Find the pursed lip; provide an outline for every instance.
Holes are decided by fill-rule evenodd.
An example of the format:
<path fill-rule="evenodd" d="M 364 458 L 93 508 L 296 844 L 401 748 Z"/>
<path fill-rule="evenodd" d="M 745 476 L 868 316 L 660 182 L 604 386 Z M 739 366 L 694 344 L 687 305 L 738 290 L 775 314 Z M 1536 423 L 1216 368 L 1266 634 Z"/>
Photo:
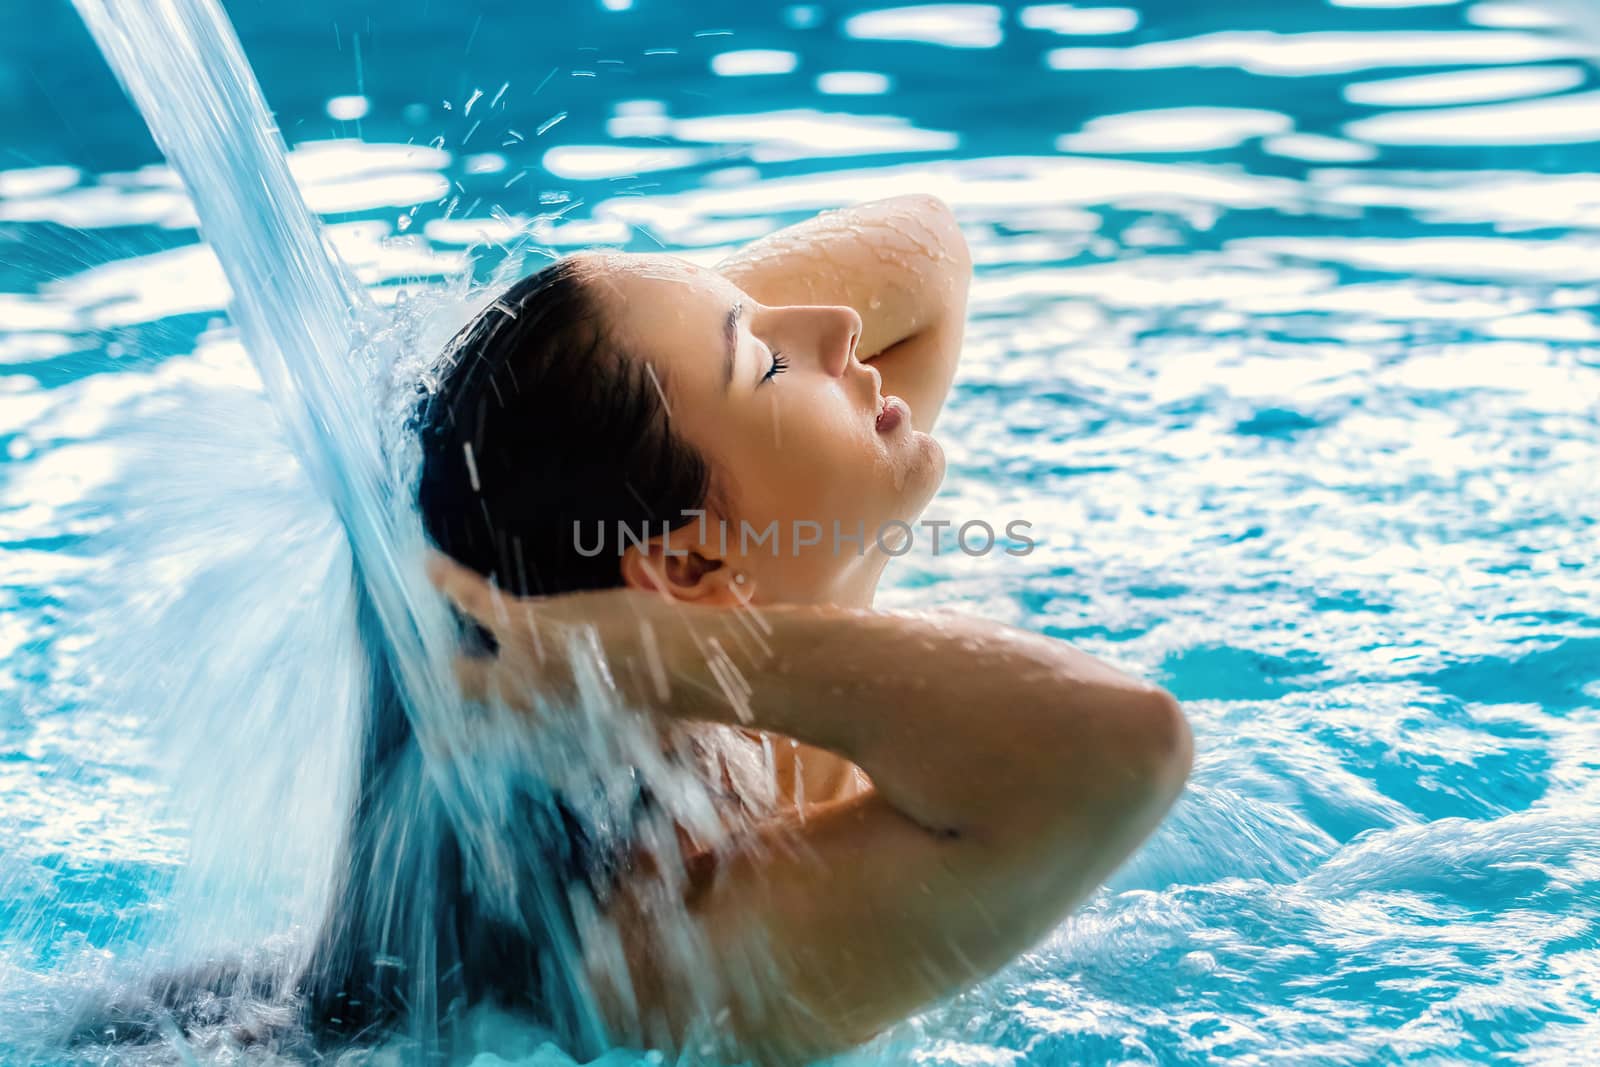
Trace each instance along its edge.
<path fill-rule="evenodd" d="M 909 406 L 904 400 L 892 394 L 883 394 L 881 373 L 869 364 L 863 363 L 862 368 L 866 371 L 872 394 L 872 406 L 875 428 L 879 433 L 889 433 L 903 422 L 909 422 L 911 414 Z"/>
<path fill-rule="evenodd" d="M 910 415 L 909 406 L 899 397 L 892 395 L 882 397 L 875 421 L 875 427 L 879 433 L 888 433 L 895 429 L 903 422 L 909 421 Z"/>

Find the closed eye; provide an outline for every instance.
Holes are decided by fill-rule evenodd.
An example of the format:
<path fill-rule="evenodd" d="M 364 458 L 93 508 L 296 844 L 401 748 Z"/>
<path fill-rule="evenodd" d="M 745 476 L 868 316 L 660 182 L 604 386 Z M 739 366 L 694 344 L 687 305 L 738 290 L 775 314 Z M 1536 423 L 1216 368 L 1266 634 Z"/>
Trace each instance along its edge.
<path fill-rule="evenodd" d="M 763 382 L 769 381 L 777 375 L 783 372 L 788 366 L 788 361 L 784 359 L 780 353 L 774 352 L 772 355 L 772 364 L 761 380 Z"/>

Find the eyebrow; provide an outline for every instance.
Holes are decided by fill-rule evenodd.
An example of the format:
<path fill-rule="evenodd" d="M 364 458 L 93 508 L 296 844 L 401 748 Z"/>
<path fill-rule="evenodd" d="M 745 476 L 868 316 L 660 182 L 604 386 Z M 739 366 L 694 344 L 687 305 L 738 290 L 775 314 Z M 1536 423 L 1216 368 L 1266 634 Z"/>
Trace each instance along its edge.
<path fill-rule="evenodd" d="M 737 347 L 737 333 L 739 320 L 742 313 L 742 303 L 736 302 L 731 307 L 726 317 L 724 325 L 725 348 L 724 367 L 724 390 L 730 389 L 735 370 Z"/>

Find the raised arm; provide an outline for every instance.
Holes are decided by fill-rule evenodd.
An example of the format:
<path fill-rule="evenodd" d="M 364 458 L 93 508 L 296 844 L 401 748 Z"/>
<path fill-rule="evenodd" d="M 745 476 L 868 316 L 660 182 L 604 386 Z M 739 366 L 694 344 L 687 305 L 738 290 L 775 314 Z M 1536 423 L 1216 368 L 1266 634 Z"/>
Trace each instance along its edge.
<path fill-rule="evenodd" d="M 799 1062 L 849 1046 L 994 971 L 1045 934 L 1114 870 L 1153 829 L 1180 792 L 1193 756 L 1190 732 L 1173 698 L 1055 640 L 976 619 L 794 605 L 764 608 L 759 623 L 768 652 L 756 651 L 740 609 L 684 607 L 650 594 L 621 590 L 536 601 L 502 601 L 476 576 L 442 563 L 435 577 L 460 605 L 496 632 L 502 656 L 475 664 L 476 688 L 492 687 L 514 698 L 537 668 L 548 684 L 548 662 L 535 662 L 540 630 L 563 619 L 596 624 L 626 698 L 667 718 L 751 725 L 839 752 L 869 772 L 876 789 L 811 814 L 801 826 L 766 826 L 767 847 L 741 850 L 691 902 L 722 962 L 745 959 L 753 942 L 770 947 L 780 987 L 756 1005 L 734 1002 L 729 1024 L 744 1050 L 764 1063 Z M 645 932 L 624 925 L 624 945 L 635 984 L 666 1001 L 655 1006 L 683 1026 L 688 1006 L 672 1002 L 682 980 L 661 972 Z M 729 682 L 728 666 L 737 668 L 748 690 Z"/>
<path fill-rule="evenodd" d="M 844 304 L 855 308 L 864 322 L 858 354 L 881 372 L 884 392 L 899 396 L 910 405 L 916 429 L 929 432 L 953 381 L 964 329 L 971 264 L 969 249 L 949 208 L 936 197 L 917 193 L 829 211 L 758 240 L 718 264 L 716 269 L 764 305 Z"/>

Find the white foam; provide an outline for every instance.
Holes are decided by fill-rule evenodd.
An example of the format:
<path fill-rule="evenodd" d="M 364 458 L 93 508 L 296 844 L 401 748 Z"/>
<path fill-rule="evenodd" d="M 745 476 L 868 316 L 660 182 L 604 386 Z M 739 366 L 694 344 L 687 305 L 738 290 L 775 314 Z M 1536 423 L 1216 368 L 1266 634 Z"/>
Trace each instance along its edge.
<path fill-rule="evenodd" d="M 459 246 L 488 245 L 508 246 L 524 238 L 552 247 L 583 247 L 599 245 L 626 245 L 633 236 L 633 226 L 620 218 L 601 218 L 560 223 L 547 218 L 502 215 L 491 219 L 439 219 L 428 222 L 424 229 L 426 237 L 434 243 Z"/>
<path fill-rule="evenodd" d="M 1516 340 L 1499 340 L 1455 345 L 1436 353 L 1411 354 L 1405 361 L 1380 369 L 1374 385 L 1384 389 L 1398 387 L 1410 390 L 1451 392 L 1481 390 L 1537 396 L 1541 410 L 1582 412 L 1593 409 L 1586 379 L 1571 366 L 1552 360 L 1548 345 Z"/>
<path fill-rule="evenodd" d="M 1280 269 L 1265 273 L 1253 265 L 1232 263 L 1218 255 L 1191 255 L 1178 257 L 1154 256 L 1043 271 L 979 276 L 973 283 L 973 297 L 987 307 L 995 303 L 1031 302 L 1041 297 L 1089 297 L 1102 307 L 1129 308 L 1193 307 L 1225 304 L 1239 298 L 1278 294 L 1292 302 L 1328 287 L 1333 280 L 1327 270 L 1308 268 Z"/>
<path fill-rule="evenodd" d="M 1228 243 L 1228 248 L 1347 265 L 1370 270 L 1450 278 L 1589 283 L 1600 280 L 1600 241 L 1569 237 L 1562 240 L 1530 240 L 1493 237 L 1348 238 L 1342 237 L 1288 238 L 1241 238 Z"/>
<path fill-rule="evenodd" d="M 86 186 L 51 195 L 0 201 L 0 221 L 19 222 L 51 222 L 74 229 L 91 229 L 124 226 L 182 226 L 189 217 L 187 197 L 179 190 L 127 190 L 102 186 Z"/>
<path fill-rule="evenodd" d="M 1474 4 L 1467 10 L 1467 21 L 1472 24 L 1488 28 L 1521 29 L 1542 29 L 1557 28 L 1567 25 L 1568 20 L 1563 13 L 1546 4 L 1522 4 L 1489 0 Z"/>
<path fill-rule="evenodd" d="M 749 144 L 751 160 L 760 163 L 861 154 L 954 151 L 960 140 L 955 133 L 920 129 L 899 116 L 874 116 L 819 112 L 808 108 L 760 113 L 697 117 L 673 122 L 672 135 L 681 141 L 726 144 Z"/>
<path fill-rule="evenodd" d="M 694 166 L 711 158 L 709 153 L 699 149 L 659 147 L 636 148 L 613 145 L 566 145 L 550 149 L 543 155 L 542 166 L 554 177 L 576 180 L 604 179 Z"/>
<path fill-rule="evenodd" d="M 33 362 L 48 359 L 87 347 L 86 343 L 64 334 L 31 332 L 27 333 L 0 333 L 0 365 Z M 14 438 L 10 448 L 16 449 L 19 438 Z M 13 454 L 9 458 L 20 458 Z"/>
<path fill-rule="evenodd" d="M 1262 75 L 1295 76 L 1344 73 L 1381 67 L 1512 63 L 1585 56 L 1589 50 L 1579 42 L 1513 32 L 1471 31 L 1402 31 L 1277 33 L 1270 31 L 1225 31 L 1195 37 L 1146 43 L 1126 48 L 1059 48 L 1047 53 L 1046 64 L 1058 70 L 1137 70 L 1194 67 L 1236 67 Z"/>
<path fill-rule="evenodd" d="M 1347 124 L 1343 130 L 1349 137 L 1374 143 L 1439 146 L 1494 145 L 1539 145 L 1583 143 L 1600 138 L 1600 90 L 1537 100 L 1443 110 L 1403 111 L 1379 115 Z"/>
<path fill-rule="evenodd" d="M 740 76 L 782 74 L 793 72 L 798 67 L 799 57 L 794 52 L 768 49 L 752 49 L 725 52 L 714 56 L 711 61 L 711 68 L 718 76 Z"/>
<path fill-rule="evenodd" d="M 940 152 L 953 150 L 960 142 L 954 133 L 920 129 L 902 117 L 847 114 L 804 109 L 672 119 L 657 107 L 616 114 L 607 124 L 612 136 L 646 135 L 689 143 L 724 145 L 757 163 L 878 153 Z M 545 167 L 560 178 L 602 178 L 692 166 L 716 158 L 719 153 L 700 148 L 597 146 L 564 146 L 545 154 Z M 860 90 L 880 88 L 857 82 L 851 87 Z M 850 78 L 882 77 L 852 71 Z"/>
<path fill-rule="evenodd" d="M 288 154 L 290 170 L 297 182 L 303 185 L 322 181 L 341 180 L 360 175 L 394 171 L 440 171 L 448 167 L 452 159 L 451 153 L 427 146 L 385 143 L 368 143 L 350 138 L 300 142 Z"/>
<path fill-rule="evenodd" d="M 73 307 L 59 301 L 27 294 L 9 293 L 0 293 L 0 320 L 6 332 L 17 331 L 67 331 L 79 329 L 81 320 Z"/>
<path fill-rule="evenodd" d="M 1323 203 L 1343 208 L 1395 207 L 1413 211 L 1426 221 L 1492 223 L 1502 230 L 1550 227 L 1573 228 L 1600 228 L 1600 177 L 1584 174 L 1542 174 L 1519 172 L 1353 172 L 1328 169 L 1311 175 L 1316 197 Z"/>
<path fill-rule="evenodd" d="M 558 223 L 546 218 L 504 215 L 494 219 L 438 219 L 427 222 L 424 232 L 429 241 L 439 244 L 467 247 L 477 245 L 510 246 L 524 238 L 549 247 L 584 247 L 600 245 L 626 245 L 633 236 L 633 227 L 619 219 L 597 219 Z"/>
<path fill-rule="evenodd" d="M 60 280 L 47 287 L 48 294 L 85 310 L 90 327 L 99 329 L 147 323 L 175 315 L 222 310 L 232 293 L 209 246 L 190 245 L 168 250 L 114 261 Z"/>
<path fill-rule="evenodd" d="M 1485 331 L 1491 336 L 1501 338 L 1591 344 L 1600 340 L 1600 327 L 1591 313 L 1572 310 L 1555 312 L 1527 313 L 1500 319 L 1488 324 Z"/>
<path fill-rule="evenodd" d="M 893 84 L 889 77 L 881 73 L 862 71 L 831 71 L 818 76 L 816 86 L 819 92 L 831 95 L 879 95 L 889 92 Z"/>
<path fill-rule="evenodd" d="M 1024 8 L 1018 13 L 1019 23 L 1026 28 L 1066 35 L 1089 36 L 1125 33 L 1137 27 L 1140 20 L 1139 11 L 1124 7 L 1081 7 L 1073 4 L 1053 3 L 1032 5 Z"/>
<path fill-rule="evenodd" d="M 366 220 L 326 226 L 324 231 L 344 262 L 354 270 L 358 279 L 365 285 L 372 286 L 399 279 L 444 278 L 456 276 L 471 265 L 460 253 L 436 251 L 416 235 L 392 236 L 388 222 Z"/>
<path fill-rule="evenodd" d="M 1266 290 L 1236 295 L 1229 303 L 1230 309 L 1255 315 L 1290 315 L 1312 313 L 1403 323 L 1426 322 L 1475 322 L 1502 319 L 1527 311 L 1531 306 L 1528 297 L 1514 294 L 1498 286 L 1458 284 L 1425 278 L 1341 284 L 1306 293 Z M 1271 257 L 1262 257 L 1259 269 L 1277 269 Z"/>
<path fill-rule="evenodd" d="M 1543 65 L 1463 71 L 1357 83 L 1345 86 L 1344 97 L 1352 103 L 1384 107 L 1417 107 L 1507 100 L 1560 92 L 1577 87 L 1587 79 L 1583 68 L 1570 65 Z"/>
<path fill-rule="evenodd" d="M 696 189 L 664 196 L 615 198 L 596 206 L 597 216 L 613 210 L 640 213 L 688 225 L 704 219 L 811 212 L 901 194 L 910 188 L 938 196 L 960 213 L 1005 213 L 1009 218 L 1040 210 L 1056 213 L 1087 205 L 1139 206 L 1159 203 L 1174 210 L 1199 209 L 1211 214 L 1220 208 L 1299 208 L 1305 200 L 1303 184 L 1290 179 L 1253 175 L 1231 166 L 1182 165 L 1091 157 L 1022 156 L 861 168 Z"/>
<path fill-rule="evenodd" d="M 491 219 L 436 219 L 428 221 L 423 228 L 427 239 L 438 244 L 466 246 L 477 245 L 507 245 L 530 232 L 534 221 L 526 216 L 502 215 Z"/>
<path fill-rule="evenodd" d="M 147 188 L 168 189 L 183 189 L 183 184 L 178 175 L 166 163 L 155 163 L 142 166 L 132 172 L 109 172 L 98 175 L 99 184 L 119 188 L 143 189 Z"/>
<path fill-rule="evenodd" d="M 537 225 L 534 232 L 537 239 L 553 247 L 586 247 L 600 245 L 626 245 L 634 235 L 633 227 L 617 219 L 594 219 L 552 224 L 547 222 Z"/>
<path fill-rule="evenodd" d="M 68 166 L 43 166 L 0 171 L 0 198 L 22 198 L 48 195 L 68 189 L 77 184 L 81 177 L 81 172 L 76 168 Z"/>
<path fill-rule="evenodd" d="M 1301 133 L 1286 133 L 1266 138 L 1261 145 L 1263 151 L 1277 156 L 1319 163 L 1363 162 L 1376 158 L 1378 149 L 1371 145 L 1317 134 Z"/>
<path fill-rule="evenodd" d="M 432 173 L 393 173 L 355 176 L 339 181 L 331 181 L 302 186 L 303 197 L 311 210 L 320 214 L 331 214 L 371 210 L 385 207 L 402 208 L 441 199 L 451 191 L 450 183 L 443 175 Z"/>
<path fill-rule="evenodd" d="M 44 288 L 45 303 L 80 309 L 73 319 L 74 328 L 104 329 L 144 324 L 177 315 L 221 311 L 228 305 L 232 293 L 213 252 L 205 245 L 191 244 L 155 253 L 115 260 L 52 282 Z M 324 233 L 344 261 L 363 283 L 371 285 L 398 278 L 443 277 L 458 273 L 466 263 L 458 254 L 435 252 L 418 240 L 391 237 L 389 224 L 371 220 L 325 226 Z"/>
<path fill-rule="evenodd" d="M 913 41 L 961 48 L 991 48 L 999 45 L 1004 37 L 1001 26 L 1002 10 L 996 5 L 955 3 L 919 5 L 864 12 L 847 18 L 843 28 L 844 35 L 858 39 Z"/>
<path fill-rule="evenodd" d="M 1291 120 L 1280 113 L 1256 109 L 1194 106 L 1140 111 L 1100 117 L 1090 120 L 1079 133 L 1064 135 L 1056 140 L 1057 149 L 1064 152 L 1102 153 L 1177 152 L 1206 151 L 1233 147 L 1250 138 L 1283 133 L 1293 128 Z"/>

